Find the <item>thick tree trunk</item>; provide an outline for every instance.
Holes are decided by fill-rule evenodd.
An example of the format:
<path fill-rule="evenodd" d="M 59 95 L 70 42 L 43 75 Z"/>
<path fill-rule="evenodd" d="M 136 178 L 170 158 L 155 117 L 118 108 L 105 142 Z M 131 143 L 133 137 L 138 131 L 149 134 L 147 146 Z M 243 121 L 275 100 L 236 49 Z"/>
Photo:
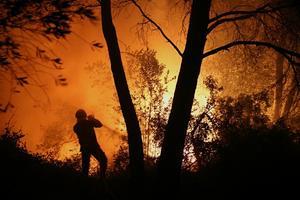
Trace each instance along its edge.
<path fill-rule="evenodd" d="M 177 82 L 172 107 L 165 133 L 158 165 L 158 170 L 160 182 L 170 189 L 176 190 L 179 185 L 181 168 L 185 140 L 187 128 L 190 117 L 191 110 L 198 78 L 201 69 L 202 57 L 206 40 L 206 34 L 209 18 L 209 13 L 211 4 L 211 0 L 193 0 L 189 26 L 186 44 L 182 59 L 180 71 Z"/>
<path fill-rule="evenodd" d="M 125 121 L 128 134 L 129 155 L 130 161 L 129 165 L 131 173 L 132 178 L 138 185 L 142 181 L 144 174 L 143 148 L 142 143 L 141 132 L 139 124 L 132 100 L 130 94 L 124 70 L 121 58 L 120 49 L 118 43 L 117 35 L 115 28 L 113 24 L 111 12 L 111 4 L 110 0 L 99 0 L 101 4 L 102 30 L 106 41 L 109 54 L 114 81 L 116 88 L 122 111 Z"/>

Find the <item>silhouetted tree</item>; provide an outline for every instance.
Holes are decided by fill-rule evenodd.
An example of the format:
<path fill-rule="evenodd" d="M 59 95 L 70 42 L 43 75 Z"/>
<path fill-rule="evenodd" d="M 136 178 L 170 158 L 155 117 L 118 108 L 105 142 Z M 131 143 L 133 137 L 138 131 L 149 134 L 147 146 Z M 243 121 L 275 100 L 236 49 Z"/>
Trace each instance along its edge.
<path fill-rule="evenodd" d="M 297 110 L 296 106 L 299 99 L 299 69 L 287 62 L 286 63 L 283 54 L 278 54 L 276 61 L 276 81 L 275 86 L 274 109 L 274 113 L 273 120 L 275 121 L 284 119 L 287 122 L 289 118 L 291 118 L 293 111 L 292 107 Z M 272 27 L 266 28 L 267 36 L 271 41 L 275 41 L 279 45 L 288 46 L 290 49 L 299 50 L 300 30 L 300 26 L 296 23 L 300 18 L 299 12 L 300 8 L 296 7 L 291 9 L 279 11 L 278 14 L 277 20 Z M 278 0 L 274 3 L 282 3 L 282 0 Z"/>
<path fill-rule="evenodd" d="M 162 28 L 149 17 L 137 3 L 137 1 L 132 0 L 133 4 L 138 8 L 141 13 L 165 38 L 175 49 L 182 58 L 181 65 L 176 87 L 171 111 L 164 137 L 161 154 L 158 167 L 161 182 L 165 186 L 170 189 L 169 192 L 178 186 L 183 155 L 184 143 L 192 106 L 195 91 L 199 74 L 201 70 L 201 64 L 204 58 L 208 57 L 222 51 L 229 50 L 234 47 L 241 45 L 264 47 L 272 49 L 283 55 L 294 66 L 299 64 L 295 58 L 299 58 L 300 54 L 292 50 L 286 49 L 268 41 L 264 41 L 247 39 L 237 39 L 208 51 L 204 51 L 204 49 L 208 35 L 222 26 L 231 23 L 237 23 L 240 21 L 249 20 L 261 15 L 276 15 L 276 11 L 289 7 L 300 5 L 295 1 L 290 4 L 271 5 L 267 3 L 253 10 L 246 10 L 236 9 L 217 14 L 214 17 L 210 16 L 211 0 L 197 1 L 190 1 L 190 18 L 189 25 L 186 37 L 186 44 L 183 54 L 179 49 L 166 35 Z"/>
<path fill-rule="evenodd" d="M 129 165 L 130 170 L 132 178 L 134 182 L 137 186 L 141 186 L 144 174 L 144 160 L 143 147 L 140 128 L 138 120 L 136 113 L 130 94 L 125 74 L 120 52 L 116 31 L 112 20 L 111 9 L 111 0 L 98 0 L 101 5 L 101 14 L 102 28 L 107 45 L 111 64 L 111 68 L 113 75 L 116 88 L 121 108 L 124 118 L 127 130 L 128 135 L 129 157 L 130 158 Z"/>
<path fill-rule="evenodd" d="M 186 44 L 183 52 L 175 45 L 158 24 L 150 18 L 145 13 L 135 0 L 131 0 L 148 22 L 152 24 L 174 48 L 182 58 L 181 65 L 176 87 L 170 116 L 166 127 L 158 169 L 161 182 L 166 187 L 173 190 L 178 186 L 182 162 L 186 133 L 193 103 L 194 95 L 203 60 L 208 57 L 222 51 L 228 50 L 240 45 L 266 47 L 274 50 L 284 56 L 295 69 L 299 64 L 298 60 L 300 56 L 297 52 L 280 46 L 272 42 L 253 39 L 249 39 L 238 38 L 208 51 L 204 51 L 208 35 L 219 29 L 223 25 L 249 20 L 261 16 L 277 14 L 277 11 L 293 6 L 299 6 L 299 2 L 293 1 L 286 4 L 265 4 L 253 10 L 249 9 L 244 10 L 237 6 L 232 10 L 220 13 L 215 16 L 210 15 L 211 4 L 211 0 L 195 1 L 183 1 L 188 3 L 190 16 L 189 25 L 186 37 Z M 127 84 L 120 53 L 116 32 L 112 21 L 110 0 L 98 0 L 101 6 L 102 27 L 105 39 L 107 43 L 114 79 L 123 115 L 127 126 L 130 163 L 130 167 L 133 178 L 139 182 L 143 176 L 143 148 L 140 129 L 137 117 Z M 40 15 L 44 13 L 47 15 L 38 18 L 42 23 L 36 25 L 42 27 L 38 32 L 45 37 L 49 35 L 59 38 L 64 36 L 71 32 L 69 24 L 71 18 L 68 13 L 86 16 L 92 19 L 94 18 L 91 10 L 77 7 L 75 10 L 67 10 L 72 7 L 74 1 L 59 0 L 57 1 L 44 1 L 48 3 L 41 4 L 29 1 L 5 1 L 2 5 L 7 12 L 3 13 L 8 15 L 2 19 L 0 24 L 4 31 L 9 30 L 10 26 L 10 22 L 21 22 L 18 17 L 31 23 L 24 23 L 32 26 L 24 28 L 35 33 L 35 24 L 31 25 L 35 21 L 29 13 L 34 13 L 35 8 Z M 5 70 L 10 64 L 9 59 L 16 60 L 22 58 L 18 49 L 18 45 L 8 37 L 3 37 L 1 47 L 8 56 L 3 58 L 1 54 L 1 63 Z M 16 81 L 22 86 L 28 84 L 27 77 L 15 75 Z M 45 55 L 45 50 L 38 48 L 37 55 L 48 60 L 49 56 Z M 49 59 L 57 67 L 61 66 L 61 61 L 58 57 Z M 18 24 L 13 24 L 11 27 L 18 29 Z M 259 18 L 260 22 L 264 22 L 264 18 Z M 65 82 L 64 77 L 60 81 Z M 45 8 L 39 5 L 47 6 Z M 10 21 L 5 19 L 14 19 Z"/>
<path fill-rule="evenodd" d="M 182 159 L 186 132 L 194 97 L 194 93 L 196 88 L 202 60 L 201 57 L 204 51 L 206 36 L 206 32 L 209 21 L 209 12 L 211 4 L 211 0 L 207 1 L 193 1 L 191 9 L 190 21 L 186 44 L 185 49 L 182 55 L 182 61 L 176 87 L 171 111 L 165 133 L 158 167 L 160 179 L 169 187 L 174 189 L 172 186 L 178 187 Z"/>
<path fill-rule="evenodd" d="M 130 52 L 127 53 L 128 57 L 128 68 L 130 77 L 133 81 L 132 85 L 133 97 L 134 103 L 137 110 L 137 114 L 143 131 L 142 136 L 143 134 L 144 153 L 147 158 L 153 154 L 158 154 L 152 151 L 158 152 L 155 143 L 154 138 L 157 127 L 156 119 L 160 117 L 163 110 L 165 106 L 164 103 L 164 96 L 167 91 L 167 84 L 171 81 L 176 77 L 169 78 L 169 71 L 166 71 L 166 66 L 158 61 L 155 51 L 150 49 L 142 49 L 142 50 Z"/>

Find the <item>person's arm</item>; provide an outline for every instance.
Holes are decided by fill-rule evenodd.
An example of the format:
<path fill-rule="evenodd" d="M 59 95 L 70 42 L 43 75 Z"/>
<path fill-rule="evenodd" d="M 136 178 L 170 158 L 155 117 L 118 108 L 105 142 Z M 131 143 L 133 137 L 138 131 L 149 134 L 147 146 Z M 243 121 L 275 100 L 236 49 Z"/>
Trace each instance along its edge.
<path fill-rule="evenodd" d="M 101 121 L 95 118 L 94 117 L 93 115 L 89 115 L 88 118 L 88 120 L 92 122 L 94 127 L 99 128 L 103 126 L 104 125 L 100 122 Z"/>
<path fill-rule="evenodd" d="M 78 128 L 75 124 L 73 127 L 74 134 L 75 132 L 77 135 L 78 129 Z"/>

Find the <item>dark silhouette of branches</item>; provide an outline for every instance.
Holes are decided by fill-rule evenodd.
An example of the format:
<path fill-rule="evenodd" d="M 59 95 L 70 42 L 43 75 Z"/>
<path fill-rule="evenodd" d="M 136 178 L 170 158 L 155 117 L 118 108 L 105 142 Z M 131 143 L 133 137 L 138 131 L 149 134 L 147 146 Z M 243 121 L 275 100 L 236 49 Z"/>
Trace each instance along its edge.
<path fill-rule="evenodd" d="M 0 8 L 1 12 L 0 17 L 0 72 L 1 78 L 6 79 L 10 76 L 15 81 L 6 84 L 21 86 L 25 91 L 28 85 L 39 87 L 44 92 L 42 81 L 39 77 L 40 74 L 47 74 L 54 78 L 57 85 L 66 86 L 67 82 L 66 78 L 61 75 L 57 77 L 53 77 L 49 72 L 62 69 L 63 62 L 61 58 L 53 52 L 49 45 L 52 40 L 65 39 L 72 31 L 71 23 L 75 20 L 82 19 L 97 20 L 93 12 L 94 5 L 86 3 L 80 0 L 76 0 L 72 1 L 68 0 L 42 0 L 38 1 L 30 0 L 25 1 L 17 0 L 7 0 L 5 1 L 0 1 Z M 97 48 L 102 47 L 97 43 L 92 45 Z M 8 107 L 0 110 L 0 112 L 6 112 Z"/>
<path fill-rule="evenodd" d="M 127 130 L 128 137 L 129 155 L 130 160 L 129 165 L 131 175 L 132 183 L 137 187 L 132 187 L 134 188 L 138 187 L 142 188 L 144 176 L 144 161 L 143 144 L 141 135 L 141 131 L 136 112 L 130 93 L 128 85 L 126 78 L 121 56 L 116 30 L 113 22 L 111 10 L 111 0 L 98 0 L 101 5 L 101 14 L 102 30 L 108 47 L 108 51 L 111 64 L 111 69 L 113 76 L 118 96 L 120 103 L 122 114 L 123 114 Z"/>
<path fill-rule="evenodd" d="M 289 50 L 279 46 L 273 44 L 269 42 L 255 41 L 234 41 L 227 44 L 204 53 L 203 56 L 203 58 L 210 56 L 217 53 L 221 51 L 228 50 L 233 47 L 240 45 L 246 45 L 263 46 L 273 49 L 278 52 L 290 58 L 292 58 L 292 56 L 299 58 L 300 58 L 300 54 L 297 52 Z M 300 64 L 294 61 L 293 61 L 294 64 Z"/>
<path fill-rule="evenodd" d="M 183 58 L 176 86 L 172 107 L 164 137 L 161 154 L 159 159 L 158 168 L 160 179 L 171 189 L 170 185 L 177 186 L 179 178 L 182 160 L 182 156 L 188 123 L 198 77 L 201 67 L 202 60 L 206 57 L 231 48 L 237 46 L 256 46 L 265 47 L 273 49 L 284 56 L 287 60 L 295 66 L 299 65 L 296 58 L 300 58 L 300 53 L 290 50 L 279 45 L 273 40 L 269 42 L 261 41 L 257 37 L 257 32 L 250 38 L 245 37 L 239 38 L 234 38 L 228 43 L 209 51 L 204 52 L 202 48 L 206 45 L 207 35 L 216 28 L 229 22 L 235 23 L 239 35 L 243 35 L 239 29 L 247 30 L 246 26 L 239 26 L 238 21 L 251 20 L 255 17 L 259 18 L 258 21 L 265 21 L 276 18 L 279 10 L 284 9 L 292 9 L 294 5 L 298 5 L 295 1 L 291 4 L 266 4 L 254 10 L 246 11 L 228 11 L 213 18 L 209 19 L 210 4 L 210 0 L 200 1 L 192 1 L 190 19 L 189 23 L 190 27 L 186 37 L 186 48 L 182 54 L 166 35 L 162 28 L 150 18 L 134 0 L 131 2 L 137 7 L 144 18 L 159 30 L 162 35 Z M 270 17 L 267 19 L 260 19 L 258 16 L 260 14 Z M 259 23 L 265 26 L 265 23 Z M 193 18 L 194 15 L 198 17 Z"/>
<path fill-rule="evenodd" d="M 43 45 L 43 41 L 39 40 L 42 38 L 48 40 L 64 38 L 71 33 L 71 24 L 75 17 L 86 18 L 93 20 L 97 19 L 96 18 L 91 8 L 90 8 L 80 1 L 57 0 L 57 1 L 44 0 L 40 1 L 14 1 L 11 0 L 7 1 L 1 1 L 0 6 L 2 13 L 0 16 L 0 31 L 1 35 L 0 40 L 0 63 L 2 68 L 11 64 L 13 60 L 22 59 L 24 53 L 21 48 L 24 46 L 26 47 Z M 55 57 L 51 60 L 56 64 L 60 64 Z"/>
<path fill-rule="evenodd" d="M 213 31 L 213 30 L 219 26 L 229 22 L 236 22 L 240 20 L 245 20 L 250 18 L 255 17 L 260 14 L 268 14 L 273 13 L 280 10 L 291 7 L 295 5 L 295 3 L 283 4 L 275 6 L 273 6 L 269 3 L 266 4 L 254 10 L 250 11 L 241 11 L 243 10 L 237 11 L 230 11 L 220 14 L 213 18 L 211 18 L 209 23 L 212 24 L 208 27 L 207 34 L 208 34 Z"/>
<path fill-rule="evenodd" d="M 145 13 L 141 7 L 135 0 L 131 0 L 133 4 L 137 7 L 139 11 L 145 19 L 147 19 L 153 26 L 157 28 L 157 29 L 162 35 L 171 45 L 177 52 L 181 57 L 183 56 L 182 52 L 180 50 L 175 44 L 166 34 L 160 26 Z"/>
<path fill-rule="evenodd" d="M 296 59 L 293 58 L 300 58 L 300 53 L 287 49 L 271 43 L 272 42 L 254 41 L 235 41 L 231 42 L 222 46 L 218 47 L 203 54 L 203 58 L 208 57 L 217 53 L 221 51 L 229 51 L 230 48 L 242 45 L 261 46 L 272 49 L 281 54 L 290 62 L 293 70 L 294 71 L 298 87 L 299 85 L 300 87 L 299 81 L 297 78 L 298 75 L 296 66 L 299 67 L 300 67 L 300 63 L 294 60 Z"/>

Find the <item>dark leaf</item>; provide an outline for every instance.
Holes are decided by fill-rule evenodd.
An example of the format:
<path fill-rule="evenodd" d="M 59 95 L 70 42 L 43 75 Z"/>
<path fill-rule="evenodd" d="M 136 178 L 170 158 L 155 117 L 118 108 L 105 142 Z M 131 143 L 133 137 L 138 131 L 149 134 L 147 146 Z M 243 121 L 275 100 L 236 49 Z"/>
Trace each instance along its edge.
<path fill-rule="evenodd" d="M 61 78 L 58 80 L 62 82 L 66 81 L 66 78 Z"/>
<path fill-rule="evenodd" d="M 103 44 L 102 44 L 98 42 L 94 43 L 92 45 L 97 48 L 103 48 L 104 47 Z"/>
<path fill-rule="evenodd" d="M 58 85 L 63 86 L 67 86 L 68 85 L 67 80 L 63 75 L 58 75 L 57 79 L 55 81 L 57 86 Z"/>
<path fill-rule="evenodd" d="M 3 57 L 0 57 L 0 65 L 3 65 L 1 67 L 9 65 L 10 63 L 7 58 Z"/>
<path fill-rule="evenodd" d="M 29 77 L 17 77 L 16 80 L 17 78 L 17 83 L 22 86 L 27 85 L 25 84 L 29 84 L 29 83 L 27 79 Z"/>
<path fill-rule="evenodd" d="M 96 20 L 97 18 L 94 13 L 93 10 L 82 7 L 81 7 L 75 12 L 80 15 L 88 18 L 92 20 Z"/>
<path fill-rule="evenodd" d="M 57 64 L 61 65 L 62 63 L 62 62 L 61 58 L 56 58 L 51 60 Z"/>

